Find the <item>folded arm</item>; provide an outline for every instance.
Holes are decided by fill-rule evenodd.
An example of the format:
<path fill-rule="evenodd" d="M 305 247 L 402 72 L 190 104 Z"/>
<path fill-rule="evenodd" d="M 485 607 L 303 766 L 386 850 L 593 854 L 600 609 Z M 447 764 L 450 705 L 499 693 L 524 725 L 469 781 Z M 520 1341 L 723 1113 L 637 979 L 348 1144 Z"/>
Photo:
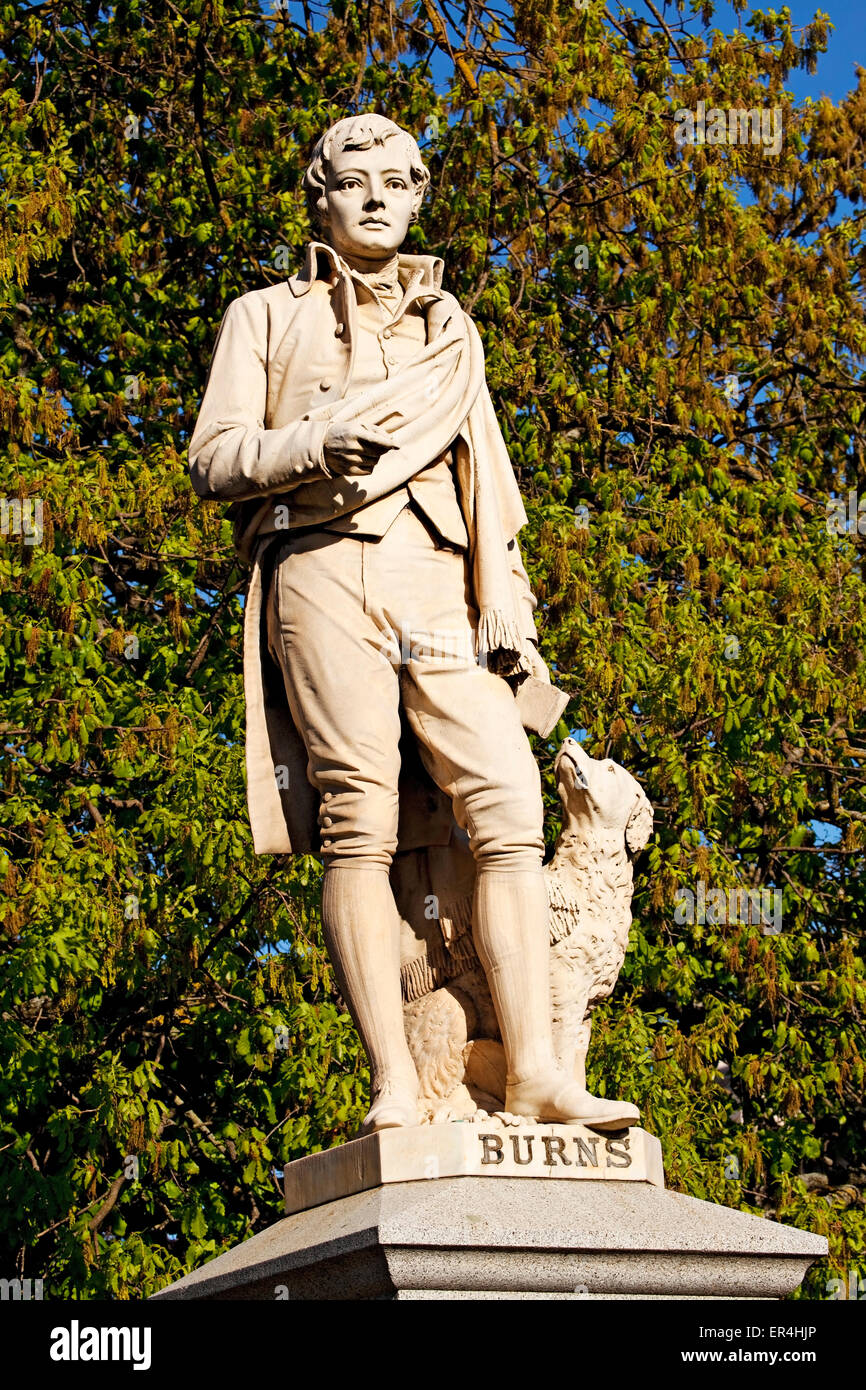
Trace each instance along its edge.
<path fill-rule="evenodd" d="M 267 397 L 267 306 L 261 299 L 247 295 L 230 303 L 222 320 L 213 353 L 207 387 L 189 449 L 189 464 L 192 486 L 200 498 L 242 500 L 290 490 L 301 483 L 332 477 L 322 455 L 328 421 L 311 421 L 307 415 L 276 430 L 264 427 Z"/>

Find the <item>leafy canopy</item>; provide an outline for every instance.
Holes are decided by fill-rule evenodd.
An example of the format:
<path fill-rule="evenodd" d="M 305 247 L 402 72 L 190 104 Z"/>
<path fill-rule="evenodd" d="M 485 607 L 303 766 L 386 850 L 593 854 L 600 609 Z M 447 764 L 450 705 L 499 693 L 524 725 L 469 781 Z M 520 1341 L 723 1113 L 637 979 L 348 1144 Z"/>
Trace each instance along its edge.
<path fill-rule="evenodd" d="M 804 1289 L 822 1298 L 828 1273 L 864 1267 L 863 1180 L 864 586 L 856 507 L 864 481 L 864 73 L 846 100 L 793 103 L 784 86 L 793 67 L 813 69 L 829 35 L 826 15 L 795 31 L 788 10 L 745 13 L 733 33 L 715 27 L 712 4 L 515 3 L 510 10 L 418 0 L 261 9 L 229 0 L 51 1 L 2 9 L 0 198 L 2 546 L 3 903 L 0 1011 L 4 1269 L 44 1279 L 52 1297 L 144 1296 L 277 1217 L 281 1164 L 350 1135 L 365 1106 L 368 1072 L 322 951 L 316 862 L 254 858 L 243 803 L 242 583 L 223 510 L 192 496 L 184 459 L 218 322 L 229 299 L 294 271 L 310 231 L 300 181 L 313 141 L 328 123 L 353 110 L 381 109 L 418 136 L 434 177 L 410 249 L 444 255 L 450 287 L 481 326 L 492 394 L 532 518 L 523 543 L 540 603 L 542 649 L 574 693 L 567 723 L 640 776 L 657 810 L 657 833 L 639 867 L 632 943 L 619 988 L 596 1025 L 590 1084 L 634 1099 L 663 1143 L 671 1186 L 829 1233 L 834 1255 Z M 782 146 L 676 143 L 677 110 L 780 108 Z M 738 921 L 677 921 L 677 891 L 700 885 L 781 893 L 781 932 Z M 566 724 L 539 754 L 555 834 L 552 757 Z M 828 525 L 828 499 L 853 497 L 855 525 Z"/>

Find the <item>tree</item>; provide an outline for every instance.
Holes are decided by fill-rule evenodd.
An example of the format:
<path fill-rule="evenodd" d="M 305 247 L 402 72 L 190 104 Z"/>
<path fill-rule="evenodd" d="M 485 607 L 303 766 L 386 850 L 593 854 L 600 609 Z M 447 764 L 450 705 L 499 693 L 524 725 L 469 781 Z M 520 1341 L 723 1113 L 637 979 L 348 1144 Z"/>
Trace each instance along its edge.
<path fill-rule="evenodd" d="M 864 73 L 845 101 L 795 104 L 783 85 L 793 67 L 813 67 L 828 41 L 826 16 L 795 32 L 787 13 L 754 12 L 731 34 L 712 28 L 713 5 L 514 4 L 509 14 L 483 6 L 363 2 L 257 12 L 234 1 L 49 3 L 3 11 L 0 260 L 5 288 L 2 349 L 2 671 L 4 751 L 2 1046 L 10 1062 L 0 1083 L 7 1261 L 60 1297 L 145 1295 L 277 1217 L 282 1163 L 348 1137 L 364 1110 L 367 1070 L 324 957 L 317 914 L 318 864 L 254 858 L 243 805 L 241 635 L 243 580 L 222 510 L 191 495 L 184 456 L 226 301 L 294 270 L 310 231 L 300 181 L 314 138 L 347 110 L 381 109 L 417 134 L 434 177 L 411 248 L 445 256 L 449 285 L 482 328 L 490 386 L 531 517 L 524 543 L 540 604 L 542 649 L 574 693 L 567 721 L 538 751 L 555 835 L 552 754 L 568 727 L 584 730 L 590 752 L 613 754 L 641 779 L 657 810 L 657 834 L 639 868 L 631 949 L 619 987 L 595 1028 L 590 1084 L 634 1098 L 663 1142 L 670 1186 L 829 1233 L 833 1262 L 811 1273 L 804 1294 L 823 1298 L 828 1275 L 864 1267 L 863 1148 L 864 588 L 858 506 L 862 486 Z M 767 143 L 744 143 L 728 109 L 767 112 Z M 736 890 L 764 892 L 762 924 Z"/>

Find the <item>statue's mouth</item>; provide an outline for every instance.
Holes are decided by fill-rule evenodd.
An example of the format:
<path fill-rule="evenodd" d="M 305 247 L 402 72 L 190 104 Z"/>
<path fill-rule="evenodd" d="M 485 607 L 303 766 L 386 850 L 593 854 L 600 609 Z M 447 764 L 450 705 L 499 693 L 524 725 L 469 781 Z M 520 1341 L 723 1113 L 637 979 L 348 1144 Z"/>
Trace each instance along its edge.
<path fill-rule="evenodd" d="M 563 744 L 557 756 L 555 764 L 555 773 L 558 779 L 563 774 L 563 763 L 571 772 L 574 785 L 585 791 L 589 791 L 589 782 L 581 760 L 589 758 L 574 739 L 567 739 Z"/>

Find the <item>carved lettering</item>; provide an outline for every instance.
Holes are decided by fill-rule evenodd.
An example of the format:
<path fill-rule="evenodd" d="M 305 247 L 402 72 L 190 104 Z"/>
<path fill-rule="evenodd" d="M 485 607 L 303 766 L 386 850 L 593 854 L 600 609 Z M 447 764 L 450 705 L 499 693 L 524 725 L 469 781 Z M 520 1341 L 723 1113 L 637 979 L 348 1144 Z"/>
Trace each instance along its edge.
<path fill-rule="evenodd" d="M 574 1140 L 577 1147 L 577 1163 L 582 1167 L 586 1166 L 599 1167 L 598 1157 L 596 1151 L 596 1146 L 600 1141 L 598 1137 L 593 1137 L 586 1140 L 576 1136 Z M 588 1164 L 584 1160 L 584 1154 L 589 1161 Z"/>
<path fill-rule="evenodd" d="M 483 1145 L 483 1152 L 481 1160 L 481 1165 L 502 1163 L 504 1159 L 502 1140 L 501 1136 L 494 1134 L 484 1134 L 478 1136 Z"/>
<path fill-rule="evenodd" d="M 555 1161 L 554 1156 L 554 1152 L 559 1158 L 561 1163 L 565 1166 L 572 1166 L 572 1161 L 566 1158 L 564 1151 L 565 1147 L 565 1140 L 559 1136 L 546 1136 L 542 1136 L 546 1154 L 545 1163 L 549 1166 L 554 1166 Z"/>
<path fill-rule="evenodd" d="M 510 1137 L 513 1150 L 514 1158 L 515 1163 L 521 1166 L 526 1166 L 532 1162 L 532 1146 L 534 1135 L 528 1135 L 522 1136 L 518 1134 L 512 1134 Z M 521 1137 L 526 1139 L 527 1154 L 525 1158 L 520 1158 L 520 1141 Z"/>
<path fill-rule="evenodd" d="M 632 1158 L 628 1151 L 629 1147 L 629 1137 L 619 1140 L 607 1139 L 605 1146 L 607 1154 L 607 1167 L 624 1168 L 631 1166 Z M 622 1160 L 614 1162 L 614 1159 Z"/>

